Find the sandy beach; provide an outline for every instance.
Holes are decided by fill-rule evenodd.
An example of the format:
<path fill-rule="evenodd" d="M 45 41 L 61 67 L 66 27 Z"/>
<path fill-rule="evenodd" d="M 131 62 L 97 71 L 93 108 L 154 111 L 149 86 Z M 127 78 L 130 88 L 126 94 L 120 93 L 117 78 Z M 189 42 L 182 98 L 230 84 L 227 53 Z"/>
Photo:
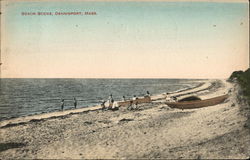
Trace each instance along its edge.
<path fill-rule="evenodd" d="M 12 158 L 16 159 L 20 158 L 59 159 L 110 158 L 124 158 L 128 159 L 135 158 L 167 158 L 174 159 L 181 158 L 185 159 L 224 158 L 230 158 L 245 159 L 250 157 L 250 143 L 249 108 L 241 95 L 239 87 L 236 83 L 230 83 L 223 80 L 209 80 L 201 86 L 170 94 L 181 97 L 188 95 L 195 95 L 204 99 L 218 96 L 229 93 L 229 97 L 225 102 L 214 106 L 196 109 L 183 110 L 170 108 L 165 103 L 164 94 L 151 97 L 154 100 L 150 103 L 140 104 L 138 110 L 130 111 L 123 107 L 116 111 L 109 110 L 105 111 L 100 110 L 100 106 L 79 109 L 18 118 L 2 121 L 0 123 L 0 159 Z"/>

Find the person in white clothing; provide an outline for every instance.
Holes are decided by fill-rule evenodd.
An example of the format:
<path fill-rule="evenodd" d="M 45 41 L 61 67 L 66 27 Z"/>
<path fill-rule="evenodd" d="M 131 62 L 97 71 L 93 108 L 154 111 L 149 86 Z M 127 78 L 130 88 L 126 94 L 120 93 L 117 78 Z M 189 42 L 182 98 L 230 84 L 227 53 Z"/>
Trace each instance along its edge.
<path fill-rule="evenodd" d="M 138 99 L 136 95 L 133 95 L 135 96 L 131 99 L 133 100 L 137 100 Z"/>
<path fill-rule="evenodd" d="M 118 102 L 115 101 L 112 105 L 112 109 L 118 109 L 119 107 Z"/>

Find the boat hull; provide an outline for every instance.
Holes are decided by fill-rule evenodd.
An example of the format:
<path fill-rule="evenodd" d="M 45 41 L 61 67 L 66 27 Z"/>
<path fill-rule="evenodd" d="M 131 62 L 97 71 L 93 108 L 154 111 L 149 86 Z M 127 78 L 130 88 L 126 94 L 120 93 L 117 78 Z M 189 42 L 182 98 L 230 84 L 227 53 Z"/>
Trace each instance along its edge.
<path fill-rule="evenodd" d="M 204 100 L 189 101 L 181 102 L 166 102 L 166 104 L 172 108 L 187 109 L 199 108 L 204 107 L 216 105 L 221 103 L 225 101 L 228 97 L 228 95 L 225 95 L 217 97 Z"/>

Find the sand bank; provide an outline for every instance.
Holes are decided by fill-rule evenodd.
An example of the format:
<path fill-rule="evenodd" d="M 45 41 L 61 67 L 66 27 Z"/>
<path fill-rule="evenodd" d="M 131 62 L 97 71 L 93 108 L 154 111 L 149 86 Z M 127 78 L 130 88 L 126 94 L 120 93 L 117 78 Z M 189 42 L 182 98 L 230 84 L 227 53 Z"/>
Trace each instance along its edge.
<path fill-rule="evenodd" d="M 239 96 L 237 85 L 231 84 L 225 81 L 208 81 L 212 85 L 208 85 L 205 90 L 200 89 L 196 90 L 196 95 L 205 97 L 214 96 L 226 93 L 231 89 L 230 96 L 224 103 L 209 107 L 197 109 L 183 110 L 169 108 L 164 102 L 164 100 L 158 100 L 151 103 L 139 105 L 139 110 L 133 111 L 128 111 L 125 107 L 121 108 L 117 111 L 102 111 L 97 108 L 92 109 L 96 111 L 82 111 L 72 114 L 68 113 L 54 116 L 40 117 L 41 119 L 11 122 L 12 123 L 18 123 L 15 125 L 1 124 L 0 135 L 0 158 L 61 158 L 65 159 L 72 158 L 186 158 L 248 158 L 250 154 L 250 140 L 249 129 L 245 126 L 249 111 L 247 106 L 238 101 L 237 96 Z"/>

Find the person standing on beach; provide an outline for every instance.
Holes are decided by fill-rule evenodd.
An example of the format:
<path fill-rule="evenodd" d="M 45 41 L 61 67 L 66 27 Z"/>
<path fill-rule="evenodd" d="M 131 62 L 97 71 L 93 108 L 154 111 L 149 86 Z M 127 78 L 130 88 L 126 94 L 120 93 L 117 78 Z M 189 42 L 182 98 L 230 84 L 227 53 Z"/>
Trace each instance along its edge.
<path fill-rule="evenodd" d="M 77 105 L 77 101 L 75 97 L 74 98 L 74 106 L 76 110 Z"/>
<path fill-rule="evenodd" d="M 119 105 L 118 102 L 113 102 L 112 106 L 112 110 L 118 110 L 119 109 Z"/>
<path fill-rule="evenodd" d="M 138 107 L 138 102 L 136 101 L 133 106 L 133 109 L 137 109 Z"/>
<path fill-rule="evenodd" d="M 150 97 L 150 95 L 149 91 L 145 92 L 147 93 L 146 96 L 149 97 Z"/>
<path fill-rule="evenodd" d="M 111 93 L 108 99 L 108 100 L 110 104 L 113 98 Z"/>
<path fill-rule="evenodd" d="M 171 95 L 170 97 L 169 93 L 166 93 L 166 101 L 167 101 L 171 102 L 172 100 Z"/>
<path fill-rule="evenodd" d="M 64 108 L 64 99 L 62 99 L 61 104 L 61 109 L 63 112 Z"/>
<path fill-rule="evenodd" d="M 133 107 L 131 108 L 136 109 L 137 109 L 138 101 L 137 100 L 138 98 L 135 94 L 132 100 L 133 100 Z"/>
<path fill-rule="evenodd" d="M 111 108 L 114 101 L 113 96 L 112 98 L 112 94 L 111 93 L 108 99 L 109 104 L 109 108 Z"/>
<path fill-rule="evenodd" d="M 133 101 L 134 100 L 130 100 L 129 105 L 127 108 L 129 110 L 131 110 L 132 109 Z"/>
<path fill-rule="evenodd" d="M 123 96 L 122 100 L 125 101 L 126 101 L 125 96 Z"/>

